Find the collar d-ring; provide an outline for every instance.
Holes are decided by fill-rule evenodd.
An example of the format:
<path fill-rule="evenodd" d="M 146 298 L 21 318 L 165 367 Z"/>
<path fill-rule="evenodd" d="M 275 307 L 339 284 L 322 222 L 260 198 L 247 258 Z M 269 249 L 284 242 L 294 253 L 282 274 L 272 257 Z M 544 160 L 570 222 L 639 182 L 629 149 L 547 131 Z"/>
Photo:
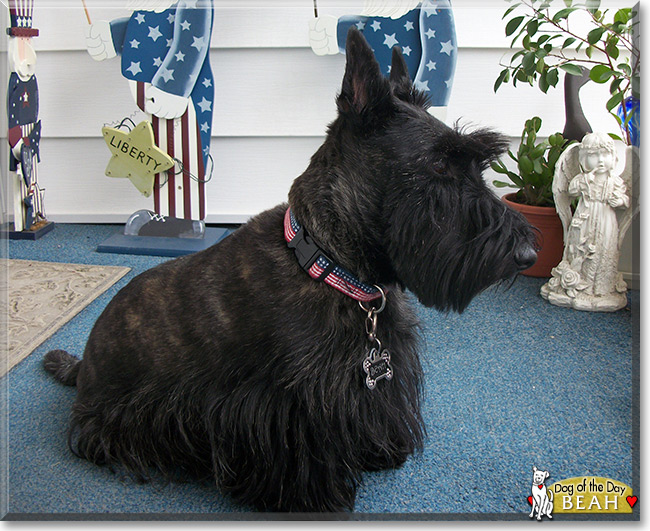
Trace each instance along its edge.
<path fill-rule="evenodd" d="M 370 314 L 371 313 L 377 314 L 381 312 L 385 309 L 386 303 L 386 294 L 383 288 L 377 284 L 373 286 L 380 292 L 381 296 L 381 303 L 378 309 L 373 306 L 371 308 L 367 308 L 363 305 L 362 301 L 358 301 L 361 308 L 366 312 Z"/>

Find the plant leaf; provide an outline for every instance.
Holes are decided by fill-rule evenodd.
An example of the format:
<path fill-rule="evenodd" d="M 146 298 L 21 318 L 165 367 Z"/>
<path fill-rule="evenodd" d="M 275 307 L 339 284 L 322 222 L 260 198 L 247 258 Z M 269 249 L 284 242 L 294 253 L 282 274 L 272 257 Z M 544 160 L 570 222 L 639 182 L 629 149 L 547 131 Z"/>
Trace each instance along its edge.
<path fill-rule="evenodd" d="M 619 54 L 619 49 L 615 42 L 611 41 L 608 41 L 606 45 L 606 50 L 608 55 L 614 60 L 618 58 Z"/>
<path fill-rule="evenodd" d="M 508 175 L 512 182 L 518 187 L 522 187 L 524 186 L 524 182 L 522 178 L 517 174 L 513 172 L 508 172 Z"/>
<path fill-rule="evenodd" d="M 552 22 L 557 22 L 568 17 L 572 12 L 576 11 L 577 8 L 573 7 L 568 7 L 570 8 L 565 8 L 558 11 L 552 18 Z"/>
<path fill-rule="evenodd" d="M 526 155 L 519 156 L 518 166 L 523 176 L 524 175 L 528 175 L 533 172 L 534 167 L 533 163 L 530 158 Z"/>
<path fill-rule="evenodd" d="M 561 48 L 563 49 L 573 44 L 577 40 L 573 37 L 568 37 L 564 42 Z"/>
<path fill-rule="evenodd" d="M 532 75 L 535 67 L 536 57 L 534 52 L 528 52 L 524 57 L 522 61 L 522 65 L 524 72 L 528 75 Z"/>
<path fill-rule="evenodd" d="M 623 63 L 619 63 L 617 66 L 617 68 L 626 74 L 627 76 L 631 76 L 632 72 L 632 70 L 629 64 Z"/>
<path fill-rule="evenodd" d="M 543 70 L 540 74 L 539 78 L 538 85 L 540 89 L 543 93 L 547 93 L 548 89 L 549 89 L 549 85 L 547 77 L 547 72 Z M 542 61 L 544 60 L 540 60 L 540 64 Z"/>
<path fill-rule="evenodd" d="M 498 89 L 503 83 L 508 81 L 510 77 L 510 74 L 509 69 L 505 69 L 503 70 L 502 70 L 494 84 L 494 92 L 496 93 Z"/>
<path fill-rule="evenodd" d="M 621 104 L 624 98 L 624 94 L 623 92 L 619 92 L 615 94 L 607 101 L 606 106 L 607 110 L 611 112 L 615 107 Z"/>
<path fill-rule="evenodd" d="M 593 44 L 597 43 L 605 32 L 606 31 L 604 27 L 597 27 L 589 32 L 587 36 L 587 40 L 589 44 Z"/>
<path fill-rule="evenodd" d="M 517 3 L 508 8 L 502 17 L 502 20 L 508 16 L 511 12 L 521 5 L 520 3 Z"/>
<path fill-rule="evenodd" d="M 591 70 L 589 76 L 591 80 L 597 83 L 601 84 L 606 82 L 611 78 L 614 73 L 608 66 L 604 65 L 595 65 Z"/>
<path fill-rule="evenodd" d="M 617 91 L 619 90 L 620 86 L 624 79 L 622 78 L 615 78 L 612 82 L 609 89 L 611 94 L 613 94 Z"/>
<path fill-rule="evenodd" d="M 555 134 L 550 135 L 548 140 L 550 145 L 554 147 L 559 146 L 562 142 L 562 138 L 560 134 L 559 133 L 555 133 Z"/>
<path fill-rule="evenodd" d="M 490 165 L 493 171 L 494 171 L 501 174 L 506 174 L 507 170 L 504 164 L 500 161 L 495 161 L 490 164 Z"/>
<path fill-rule="evenodd" d="M 516 74 L 516 79 L 522 82 L 527 82 L 528 80 L 528 76 L 523 69 L 519 69 Z"/>
<path fill-rule="evenodd" d="M 577 76 L 581 76 L 582 74 L 582 69 L 578 66 L 570 63 L 566 63 L 566 64 L 561 65 L 558 67 L 571 75 Z"/>
<path fill-rule="evenodd" d="M 530 154 L 530 158 L 533 159 L 539 159 L 545 152 L 548 146 L 548 144 L 544 143 L 542 143 L 537 146 L 531 150 Z"/>
<path fill-rule="evenodd" d="M 517 16 L 509 21 L 506 25 L 505 33 L 506 31 L 506 36 L 509 36 L 513 34 L 521 24 L 523 21 L 525 17 L 523 16 Z"/>
<path fill-rule="evenodd" d="M 615 13 L 614 18 L 614 22 L 617 22 L 623 24 L 627 24 L 630 19 L 632 9 L 628 8 L 622 8 L 624 9 L 620 9 Z"/>
<path fill-rule="evenodd" d="M 518 188 L 518 186 L 514 186 L 513 184 L 497 180 L 493 180 L 493 185 L 498 188 L 503 188 L 507 187 L 514 188 Z"/>

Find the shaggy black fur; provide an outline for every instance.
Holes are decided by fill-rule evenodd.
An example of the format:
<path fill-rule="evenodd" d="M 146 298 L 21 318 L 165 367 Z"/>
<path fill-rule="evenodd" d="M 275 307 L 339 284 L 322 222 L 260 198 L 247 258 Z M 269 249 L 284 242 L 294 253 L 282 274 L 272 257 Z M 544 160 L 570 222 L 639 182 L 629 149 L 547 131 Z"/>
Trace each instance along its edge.
<path fill-rule="evenodd" d="M 368 46 L 359 31 L 348 34 L 346 71 L 338 101 L 339 117 L 330 125 L 327 139 L 289 191 L 289 204 L 307 231 L 334 260 L 366 282 L 387 287 L 387 306 L 379 317 L 379 336 L 392 355 L 393 379 L 380 381 L 373 391 L 365 387 L 362 363 L 368 351 L 364 312 L 355 301 L 304 273 L 283 237 L 284 204 L 259 215 L 222 242 L 204 252 L 170 261 L 138 276 L 117 294 L 94 325 L 81 361 L 62 351 L 47 353 L 44 367 L 66 385 L 77 385 L 78 395 L 72 411 L 69 443 L 75 453 L 95 463 L 125 468 L 143 481 L 157 471 L 169 477 L 209 478 L 236 500 L 265 511 L 336 511 L 352 509 L 362 472 L 400 466 L 422 443 L 424 430 L 420 414 L 421 371 L 417 353 L 417 323 L 403 288 L 413 291 L 425 305 L 461 311 L 477 293 L 533 264 L 533 235 L 527 223 L 490 193 L 480 173 L 505 148 L 505 139 L 494 132 L 483 130 L 467 133 L 449 128 L 429 115 L 422 95 L 411 86 L 400 51 L 394 51 L 391 79 L 383 78 Z"/>

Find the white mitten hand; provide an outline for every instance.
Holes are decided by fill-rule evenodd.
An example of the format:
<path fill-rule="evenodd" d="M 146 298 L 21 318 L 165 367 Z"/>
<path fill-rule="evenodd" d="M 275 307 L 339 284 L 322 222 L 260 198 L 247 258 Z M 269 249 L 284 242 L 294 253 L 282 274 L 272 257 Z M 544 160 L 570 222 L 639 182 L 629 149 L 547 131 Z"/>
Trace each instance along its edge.
<path fill-rule="evenodd" d="M 17 143 L 17 144 L 12 147 L 11 150 L 14 157 L 15 158 L 19 160 L 21 159 L 21 155 L 23 143 L 24 143 L 22 139 L 20 139 Z"/>
<path fill-rule="evenodd" d="M 333 55 L 339 53 L 337 37 L 337 32 L 338 18 L 330 15 L 325 15 L 310 20 L 309 25 L 309 42 L 312 49 L 316 55 Z"/>
<path fill-rule="evenodd" d="M 113 44 L 111 29 L 109 21 L 101 21 L 89 26 L 86 31 L 86 41 L 87 51 L 94 60 L 99 61 L 116 57 L 117 54 Z"/>
<path fill-rule="evenodd" d="M 165 92 L 153 86 L 149 86 L 146 90 L 145 97 L 145 111 L 160 118 L 171 119 L 182 116 L 185 112 L 189 103 L 189 98 L 184 97 Z"/>

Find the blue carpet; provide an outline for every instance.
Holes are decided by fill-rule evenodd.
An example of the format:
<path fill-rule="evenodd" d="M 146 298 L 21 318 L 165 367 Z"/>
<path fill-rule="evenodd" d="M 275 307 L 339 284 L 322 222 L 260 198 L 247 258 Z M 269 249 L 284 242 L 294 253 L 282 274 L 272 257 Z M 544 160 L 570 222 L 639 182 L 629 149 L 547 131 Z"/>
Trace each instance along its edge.
<path fill-rule="evenodd" d="M 477 516 L 526 519 L 533 465 L 552 473 L 548 483 L 576 476 L 602 476 L 624 482 L 639 491 L 638 432 L 638 403 L 639 291 L 630 292 L 630 305 L 619 312 L 608 314 L 581 312 L 551 306 L 537 295 L 543 280 L 519 277 L 510 289 L 492 289 L 476 298 L 462 315 L 444 314 L 417 305 L 427 343 L 422 355 L 426 383 L 424 413 L 428 435 L 423 453 L 413 456 L 401 469 L 366 474 L 357 499 L 355 512 L 388 518 L 395 515 L 440 518 Z M 62 328 L 8 374 L 9 415 L 9 518 L 54 517 L 58 514 L 131 515 L 244 518 L 249 508 L 239 506 L 207 484 L 140 485 L 74 457 L 66 447 L 66 426 L 75 391 L 55 383 L 41 368 L 42 357 L 49 349 L 62 348 L 80 355 L 91 327 L 109 300 L 134 276 L 167 258 L 94 253 L 95 247 L 119 229 L 115 226 L 61 225 L 38 242 L 10 241 L 9 258 L 130 266 L 132 271 Z"/>

